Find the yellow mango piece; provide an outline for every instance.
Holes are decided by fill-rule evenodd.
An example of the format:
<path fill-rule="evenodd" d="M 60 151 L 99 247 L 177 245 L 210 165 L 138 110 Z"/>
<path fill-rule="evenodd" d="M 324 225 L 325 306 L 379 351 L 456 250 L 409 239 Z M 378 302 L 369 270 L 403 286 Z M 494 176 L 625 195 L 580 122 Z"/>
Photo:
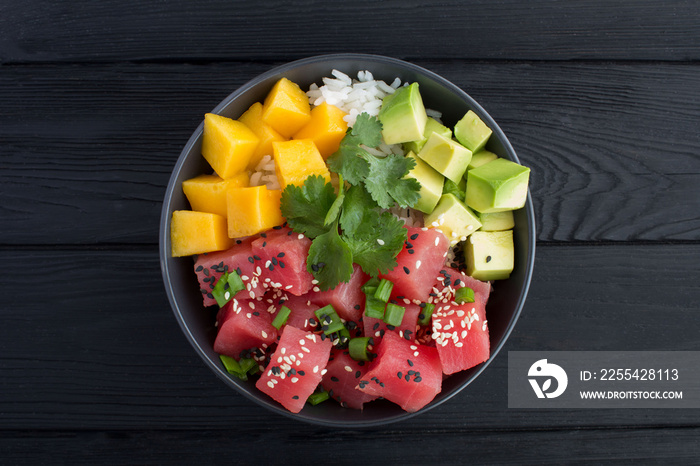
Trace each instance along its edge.
<path fill-rule="evenodd" d="M 274 129 L 285 138 L 289 138 L 306 124 L 311 119 L 309 99 L 302 89 L 295 83 L 285 78 L 281 78 L 273 87 L 265 99 L 263 109 L 263 121 Z"/>
<path fill-rule="evenodd" d="M 226 219 L 222 216 L 211 213 L 181 210 L 173 212 L 171 223 L 171 253 L 173 257 L 187 256 L 228 249 L 236 243 L 228 237 Z"/>
<path fill-rule="evenodd" d="M 313 141 L 309 139 L 300 139 L 273 143 L 273 149 L 277 175 L 280 185 L 283 189 L 290 184 L 301 186 L 307 177 L 313 175 L 317 175 L 322 176 L 328 183 L 331 180 L 329 171 L 324 160 Z"/>
<path fill-rule="evenodd" d="M 293 139 L 311 139 L 316 145 L 323 158 L 326 159 L 331 155 L 338 150 L 341 141 L 346 133 L 348 126 L 344 119 L 347 114 L 337 107 L 325 102 L 311 110 L 311 118 L 307 124 L 294 134 Z"/>
<path fill-rule="evenodd" d="M 263 232 L 284 223 L 285 220 L 280 211 L 281 190 L 268 190 L 266 186 L 256 186 L 254 187 L 235 187 L 227 190 L 228 226 L 228 237 L 235 238 L 248 236 Z"/>
<path fill-rule="evenodd" d="M 254 170 L 264 155 L 272 155 L 272 141 L 283 141 L 287 139 L 269 125 L 264 122 L 262 117 L 263 113 L 263 103 L 255 102 L 238 120 L 243 123 L 256 134 L 260 141 L 248 165 L 248 170 Z"/>
<path fill-rule="evenodd" d="M 202 154 L 214 170 L 221 178 L 228 179 L 246 170 L 247 166 L 255 151 L 260 139 L 244 124 L 238 121 L 218 115 L 207 113 L 205 116 L 202 145 Z"/>
<path fill-rule="evenodd" d="M 247 172 L 243 172 L 231 178 L 225 180 L 216 175 L 201 175 L 183 182 L 182 187 L 183 191 L 189 202 L 192 210 L 196 211 L 213 213 L 225 217 L 227 216 L 226 191 L 229 187 L 247 187 L 249 184 L 249 178 Z"/>

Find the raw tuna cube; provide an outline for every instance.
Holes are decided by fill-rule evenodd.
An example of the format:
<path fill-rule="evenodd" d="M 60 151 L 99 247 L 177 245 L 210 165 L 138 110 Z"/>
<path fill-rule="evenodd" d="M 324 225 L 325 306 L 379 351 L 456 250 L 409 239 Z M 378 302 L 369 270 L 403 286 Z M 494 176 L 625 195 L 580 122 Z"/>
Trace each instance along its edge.
<path fill-rule="evenodd" d="M 405 310 L 401 324 L 396 327 L 390 326 L 381 319 L 365 316 L 363 318 L 365 335 L 373 338 L 376 345 L 379 342 L 386 332 L 392 332 L 397 334 L 408 341 L 414 341 L 416 336 L 416 332 L 418 324 L 418 319 L 421 309 L 417 304 L 412 304 L 399 303 Z"/>
<path fill-rule="evenodd" d="M 329 339 L 323 340 L 313 333 L 304 331 L 287 324 L 283 329 L 277 348 L 260 378 L 256 383 L 257 388 L 274 399 L 291 412 L 296 413 L 300 412 L 308 398 L 319 384 L 328 362 L 332 345 Z"/>
<path fill-rule="evenodd" d="M 361 290 L 361 287 L 369 278 L 356 263 L 354 266 L 354 271 L 348 283 L 341 283 L 331 290 L 326 291 L 312 292 L 308 294 L 310 300 L 321 307 L 330 304 L 342 319 L 359 323 L 364 309 L 364 294 Z"/>
<path fill-rule="evenodd" d="M 394 298 L 426 301 L 432 288 L 439 270 L 443 267 L 449 246 L 449 242 L 443 233 L 434 229 L 427 229 L 408 227 L 408 236 L 403 248 L 397 256 L 397 266 L 388 273 L 380 276 L 393 282 L 392 298 Z"/>
<path fill-rule="evenodd" d="M 307 299 L 308 295 L 298 296 L 290 295 L 283 304 L 289 308 L 291 312 L 286 323 L 297 328 L 309 331 L 314 328 L 311 324 L 311 319 L 316 319 L 314 312 L 321 306 L 314 304 Z"/>
<path fill-rule="evenodd" d="M 231 299 L 219 312 L 217 317 L 218 331 L 213 348 L 215 352 L 239 359 L 253 349 L 258 348 L 264 350 L 277 340 L 277 331 L 271 324 L 271 316 L 260 301 Z"/>
<path fill-rule="evenodd" d="M 327 366 L 327 371 L 321 382 L 325 390 L 330 392 L 331 396 L 339 402 L 341 406 L 356 409 L 362 409 L 364 403 L 374 400 L 377 396 L 364 393 L 356 388 L 359 381 L 369 369 L 369 363 L 356 361 L 350 357 L 348 350 L 335 350 L 334 348 Z"/>
<path fill-rule="evenodd" d="M 265 290 L 255 273 L 255 268 L 252 250 L 252 242 L 254 238 L 247 238 L 228 250 L 199 255 L 195 263 L 194 268 L 198 278 L 204 306 L 210 306 L 216 304 L 211 292 L 219 278 L 225 271 L 237 270 L 247 288 L 239 292 L 235 297 L 243 299 L 248 298 L 257 298 L 263 295 Z"/>
<path fill-rule="evenodd" d="M 368 372 L 363 376 L 358 385 L 359 389 L 365 393 L 383 397 L 399 405 L 408 412 L 415 412 L 427 405 L 441 391 L 442 375 L 442 369 L 437 349 L 433 347 L 412 343 L 391 332 L 385 334 L 378 346 L 376 359 L 371 364 Z"/>
<path fill-rule="evenodd" d="M 468 287 L 473 289 L 475 293 L 475 301 L 485 305 L 488 301 L 491 289 L 490 283 L 480 281 L 457 270 L 449 267 L 445 267 L 440 270 L 435 283 L 433 292 L 436 292 L 437 296 L 432 300 L 437 303 L 443 302 L 451 302 L 454 297 L 455 290 L 461 287 Z"/>
<path fill-rule="evenodd" d="M 444 373 L 449 375 L 475 366 L 487 360 L 490 355 L 490 343 L 484 305 L 478 302 L 457 305 L 447 304 L 440 307 L 433 313 L 432 322 L 433 331 L 432 338 L 436 345 Z"/>
<path fill-rule="evenodd" d="M 260 278 L 265 285 L 280 289 L 293 295 L 300 296 L 311 290 L 313 277 L 306 269 L 306 260 L 311 242 L 311 240 L 302 235 L 298 234 L 287 228 L 272 229 L 262 235 L 252 243 L 252 251 L 254 258 L 260 258 L 261 271 Z"/>

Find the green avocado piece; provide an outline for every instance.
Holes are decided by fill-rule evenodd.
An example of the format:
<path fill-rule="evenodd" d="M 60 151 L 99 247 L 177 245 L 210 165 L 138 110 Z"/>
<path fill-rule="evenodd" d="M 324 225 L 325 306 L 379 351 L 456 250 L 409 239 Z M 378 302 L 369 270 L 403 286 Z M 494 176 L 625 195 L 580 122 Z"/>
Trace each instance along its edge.
<path fill-rule="evenodd" d="M 411 151 L 418 153 L 423 147 L 432 133 L 438 133 L 448 139 L 452 139 L 452 131 L 448 128 L 432 118 L 428 118 L 425 128 L 423 138 L 419 140 L 409 142 L 404 144 L 404 151 Z"/>
<path fill-rule="evenodd" d="M 478 151 L 472 154 L 472 158 L 469 164 L 468 169 L 469 170 L 473 169 L 492 161 L 498 158 L 497 155 L 489 151 L 483 150 Z"/>
<path fill-rule="evenodd" d="M 418 82 L 410 85 L 398 88 L 394 93 L 387 96 L 383 99 L 383 103 L 377 118 L 383 124 L 382 134 L 384 141 L 388 144 L 404 143 L 422 139 L 428 118 L 419 91 Z"/>
<path fill-rule="evenodd" d="M 443 183 L 445 178 L 426 163 L 417 157 L 413 152 L 409 152 L 406 157 L 415 160 L 416 164 L 404 178 L 411 177 L 415 179 L 421 184 L 421 188 L 419 192 L 420 198 L 413 207 L 425 213 L 431 213 L 437 204 L 441 196 L 443 188 Z"/>
<path fill-rule="evenodd" d="M 466 204 L 473 209 L 482 213 L 490 213 L 517 209 L 523 207 L 526 200 L 530 169 L 506 159 L 499 158 L 467 172 Z"/>
<path fill-rule="evenodd" d="M 511 229 L 514 227 L 514 221 L 513 210 L 489 213 L 477 213 L 482 224 L 481 231 L 501 231 Z"/>
<path fill-rule="evenodd" d="M 472 155 L 471 151 L 458 143 L 437 133 L 431 134 L 426 143 L 418 154 L 419 157 L 447 178 L 458 184 L 466 171 Z"/>
<path fill-rule="evenodd" d="M 512 230 L 490 232 L 484 231 L 478 231 L 472 234 L 465 243 L 464 252 L 467 270 L 467 274 L 479 280 L 484 281 L 508 279 L 514 267 L 514 253 L 513 234 Z"/>
<path fill-rule="evenodd" d="M 473 111 L 469 110 L 461 120 L 454 126 L 454 133 L 455 137 L 460 143 L 473 152 L 481 150 L 486 144 L 492 133 L 492 131 Z"/>
<path fill-rule="evenodd" d="M 477 230 L 482 226 L 474 212 L 452 194 L 443 194 L 433 212 L 424 217 L 424 224 L 428 227 L 436 228 L 442 231 L 446 236 L 452 245 L 460 241 L 464 241 Z"/>

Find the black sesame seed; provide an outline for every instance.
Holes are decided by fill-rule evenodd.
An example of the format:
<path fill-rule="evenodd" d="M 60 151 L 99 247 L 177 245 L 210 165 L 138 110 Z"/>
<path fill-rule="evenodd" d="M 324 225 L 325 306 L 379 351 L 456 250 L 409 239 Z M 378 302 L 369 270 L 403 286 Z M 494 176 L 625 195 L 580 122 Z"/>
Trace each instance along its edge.
<path fill-rule="evenodd" d="M 404 266 L 403 269 L 406 274 L 410 274 L 410 269 L 409 271 L 408 267 Z"/>
<path fill-rule="evenodd" d="M 416 372 L 412 370 L 410 370 L 406 372 L 408 373 L 406 374 L 410 375 L 414 375 Z"/>
<path fill-rule="evenodd" d="M 213 295 L 211 293 L 207 293 L 207 297 L 211 299 L 214 299 Z"/>
<path fill-rule="evenodd" d="M 403 377 L 402 372 L 399 371 L 397 374 L 398 378 L 401 379 Z"/>
<path fill-rule="evenodd" d="M 416 240 L 420 234 L 416 233 L 410 236 L 411 241 L 412 240 Z"/>
<path fill-rule="evenodd" d="M 195 272 L 199 272 L 203 270 L 204 267 L 201 265 L 199 265 L 195 270 Z"/>
<path fill-rule="evenodd" d="M 209 270 L 205 268 L 203 271 L 203 272 L 205 276 L 209 276 L 210 274 Z"/>
<path fill-rule="evenodd" d="M 270 264 L 268 268 L 271 272 L 272 271 L 274 270 L 274 265 L 272 264 Z"/>
<path fill-rule="evenodd" d="M 301 370 L 300 370 L 296 372 L 298 373 L 297 374 L 301 376 L 305 376 L 305 371 Z"/>
<path fill-rule="evenodd" d="M 314 272 L 318 272 L 318 266 L 315 264 L 311 264 L 312 271 Z"/>
<path fill-rule="evenodd" d="M 380 324 L 378 322 L 374 324 L 373 329 L 375 332 L 378 329 Z"/>
<path fill-rule="evenodd" d="M 215 286 L 214 283 L 210 283 L 209 285 L 210 289 L 214 289 Z"/>
<path fill-rule="evenodd" d="M 404 378 L 406 381 L 410 381 L 410 375 L 408 374 L 406 374 Z"/>
<path fill-rule="evenodd" d="M 486 263 L 490 262 L 492 258 L 491 257 L 490 255 L 486 257 Z"/>
<path fill-rule="evenodd" d="M 254 261 L 253 257 L 249 257 L 247 258 L 248 260 L 251 264 L 255 262 Z"/>
<path fill-rule="evenodd" d="M 276 230 L 280 230 L 282 227 L 278 225 L 279 226 L 274 226 L 273 229 Z"/>
<path fill-rule="evenodd" d="M 380 382 L 379 384 L 383 389 L 385 387 L 384 383 Z"/>
<path fill-rule="evenodd" d="M 361 375 L 361 371 L 357 370 L 359 371 L 356 371 L 355 376 L 355 378 L 359 378 Z"/>
<path fill-rule="evenodd" d="M 290 236 L 292 235 L 293 231 L 291 230 L 289 231 L 288 231 L 287 235 Z"/>
<path fill-rule="evenodd" d="M 213 279 L 213 277 L 206 277 L 202 279 L 202 282 L 207 283 L 211 280 L 209 279 Z"/>
<path fill-rule="evenodd" d="M 293 375 L 297 374 L 296 373 L 296 369 L 292 368 L 288 371 L 288 374 Z"/>
<path fill-rule="evenodd" d="M 409 254 L 414 254 L 414 249 L 409 249 L 407 250 Z"/>
<path fill-rule="evenodd" d="M 260 316 L 260 313 L 258 311 L 254 311 L 252 314 L 252 315 L 259 316 Z"/>
<path fill-rule="evenodd" d="M 253 257 L 254 259 L 259 261 L 260 260 L 262 259 L 257 255 L 253 255 Z"/>
<path fill-rule="evenodd" d="M 265 240 L 262 245 L 262 247 L 266 247 L 266 243 L 267 244 Z"/>
<path fill-rule="evenodd" d="M 461 278 L 460 280 L 459 278 L 455 280 L 454 284 L 455 286 L 459 286 L 461 283 Z"/>
<path fill-rule="evenodd" d="M 407 249 L 412 249 L 413 247 L 412 243 L 406 242 Z"/>
<path fill-rule="evenodd" d="M 242 244 L 242 241 L 240 240 L 236 240 L 236 244 Z"/>
<path fill-rule="evenodd" d="M 260 236 L 264 238 L 268 237 L 267 236 L 266 233 L 261 233 Z"/>
<path fill-rule="evenodd" d="M 355 306 L 354 304 L 354 309 L 356 310 L 360 310 L 361 308 L 362 307 L 358 304 L 356 304 Z"/>
<path fill-rule="evenodd" d="M 239 276 L 242 275 L 242 271 L 240 267 L 238 267 L 237 266 L 236 271 Z"/>
<path fill-rule="evenodd" d="M 414 382 L 418 383 L 422 381 L 422 378 L 418 376 L 414 378 Z"/>
<path fill-rule="evenodd" d="M 409 366 L 413 367 L 414 365 L 414 363 L 409 359 L 407 359 L 407 364 L 408 362 Z"/>
<path fill-rule="evenodd" d="M 200 292 L 203 294 L 206 294 L 207 292 L 207 290 L 203 288 L 200 288 Z"/>
<path fill-rule="evenodd" d="M 285 263 L 283 261 L 279 261 L 279 265 L 281 268 L 285 268 Z"/>
<path fill-rule="evenodd" d="M 299 396 L 298 395 L 294 395 L 293 397 L 292 395 L 292 399 L 297 400 L 299 399 Z"/>
<path fill-rule="evenodd" d="M 395 330 L 396 327 L 393 325 L 388 324 L 386 325 L 387 329 L 392 330 L 392 331 Z"/>

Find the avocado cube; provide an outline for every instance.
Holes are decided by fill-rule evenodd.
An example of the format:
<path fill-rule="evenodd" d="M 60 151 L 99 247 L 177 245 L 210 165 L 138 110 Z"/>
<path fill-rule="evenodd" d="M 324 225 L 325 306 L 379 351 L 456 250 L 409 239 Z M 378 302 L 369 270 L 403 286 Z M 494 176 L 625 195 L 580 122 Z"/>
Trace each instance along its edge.
<path fill-rule="evenodd" d="M 467 274 L 479 280 L 486 281 L 508 279 L 514 267 L 514 253 L 513 234 L 512 230 L 490 232 L 484 231 L 478 231 L 472 234 L 465 243 L 464 251 L 467 270 Z"/>
<path fill-rule="evenodd" d="M 468 166 L 468 170 L 478 167 L 494 160 L 498 158 L 498 156 L 492 152 L 484 150 L 479 151 L 472 154 L 472 158 Z"/>
<path fill-rule="evenodd" d="M 412 207 L 424 213 L 431 213 L 437 204 L 441 196 L 445 178 L 431 167 L 416 156 L 412 151 L 405 156 L 412 159 L 416 162 L 415 167 L 406 174 L 404 178 L 410 177 L 416 179 L 421 185 L 419 193 L 420 197 L 416 204 Z"/>
<path fill-rule="evenodd" d="M 440 134 L 448 139 L 452 139 L 452 131 L 448 128 L 432 118 L 428 118 L 425 128 L 423 138 L 419 140 L 409 142 L 404 144 L 404 151 L 411 151 L 418 153 L 422 149 L 430 135 L 434 133 Z"/>
<path fill-rule="evenodd" d="M 464 241 L 477 230 L 482 226 L 474 212 L 452 194 L 443 194 L 433 212 L 424 217 L 424 222 L 427 227 L 440 229 L 446 236 L 452 245 L 460 241 Z"/>
<path fill-rule="evenodd" d="M 471 159 L 472 152 L 455 141 L 448 139 L 437 133 L 431 134 L 426 143 L 418 154 L 419 157 L 447 178 L 458 184 L 463 176 Z"/>
<path fill-rule="evenodd" d="M 490 213 L 517 209 L 523 207 L 526 200 L 530 169 L 506 159 L 499 158 L 467 172 L 466 204 L 473 209 L 482 213 Z"/>
<path fill-rule="evenodd" d="M 382 135 L 385 142 L 389 144 L 405 143 L 422 139 L 428 118 L 419 92 L 418 83 L 414 83 L 408 86 L 401 87 L 392 94 L 386 96 L 383 100 L 382 106 L 377 117 L 383 126 Z"/>
<path fill-rule="evenodd" d="M 501 231 L 511 229 L 514 227 L 514 221 L 513 210 L 489 213 L 478 213 L 479 220 L 482 224 L 481 231 Z"/>
<path fill-rule="evenodd" d="M 455 137 L 460 143 L 473 152 L 481 150 L 486 144 L 492 133 L 492 131 L 473 111 L 469 110 L 461 120 L 454 126 L 454 133 Z"/>

